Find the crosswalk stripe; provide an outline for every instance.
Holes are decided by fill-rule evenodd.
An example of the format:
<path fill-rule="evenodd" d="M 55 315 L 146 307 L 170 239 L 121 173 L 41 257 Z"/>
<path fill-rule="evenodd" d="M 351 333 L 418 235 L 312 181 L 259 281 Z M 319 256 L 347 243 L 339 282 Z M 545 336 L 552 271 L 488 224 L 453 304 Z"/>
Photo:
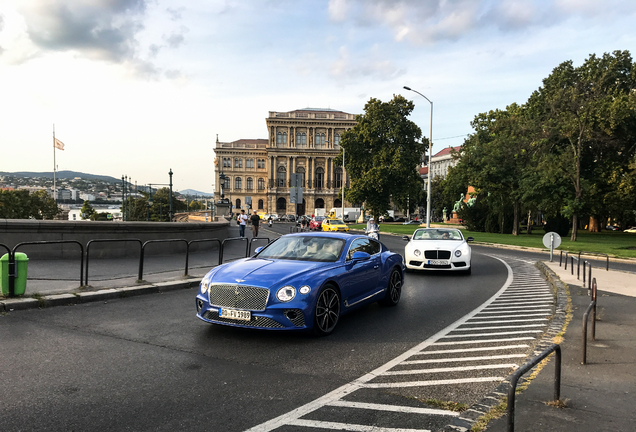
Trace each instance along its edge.
<path fill-rule="evenodd" d="M 469 348 L 455 349 L 445 350 L 423 351 L 416 354 L 419 355 L 448 354 L 455 353 L 471 352 L 488 351 L 501 350 L 520 349 L 524 349 L 529 348 L 529 345 L 523 344 L 516 344 L 518 345 L 499 346 L 485 347 Z"/>
<path fill-rule="evenodd" d="M 431 432 L 430 430 L 424 429 L 387 428 L 373 426 L 350 424 L 336 422 L 320 421 L 312 420 L 296 419 L 287 423 L 288 425 L 325 429 L 349 431 L 354 432 Z"/>
<path fill-rule="evenodd" d="M 464 362 L 473 361 L 496 360 L 514 358 L 525 358 L 526 354 L 521 353 L 519 354 L 508 354 L 488 356 L 462 357 L 433 359 L 417 360 L 406 361 L 400 364 L 402 365 L 421 364 L 441 363 Z M 454 351 L 453 349 L 448 351 Z M 499 349 L 501 347 L 496 347 Z"/>
<path fill-rule="evenodd" d="M 494 365 L 480 365 L 460 367 L 455 367 L 439 368 L 411 370 L 388 371 L 383 374 L 383 376 L 392 375 L 406 375 L 419 374 L 436 373 L 457 372 L 461 372 L 479 370 L 518 368 L 518 364 L 498 364 Z"/>
<path fill-rule="evenodd" d="M 337 400 L 327 404 L 330 406 L 336 406 L 352 408 L 377 410 L 382 411 L 387 411 L 409 413 L 449 416 L 459 416 L 458 412 L 429 408 L 415 407 L 367 403 L 348 401 Z"/>
<path fill-rule="evenodd" d="M 502 381 L 504 377 L 475 377 L 473 378 L 467 378 L 443 380 L 418 381 L 408 382 L 386 383 L 371 383 L 361 384 L 361 388 L 384 388 L 407 387 L 416 387 L 433 386 L 457 384 L 473 383 Z"/>

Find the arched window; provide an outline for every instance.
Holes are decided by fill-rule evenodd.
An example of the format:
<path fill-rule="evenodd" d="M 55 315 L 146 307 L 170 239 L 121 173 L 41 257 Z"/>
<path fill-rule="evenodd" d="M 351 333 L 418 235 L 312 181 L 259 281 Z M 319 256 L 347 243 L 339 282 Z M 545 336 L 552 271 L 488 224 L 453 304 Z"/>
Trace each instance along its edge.
<path fill-rule="evenodd" d="M 242 187 L 242 182 L 241 177 L 236 177 L 235 180 L 235 188 L 236 190 L 240 190 Z"/>
<path fill-rule="evenodd" d="M 277 144 L 282 144 L 282 133 L 280 132 L 278 132 L 277 137 Z"/>
<path fill-rule="evenodd" d="M 287 133 L 285 132 L 283 132 L 283 144 L 286 144 L 287 142 Z"/>
<path fill-rule="evenodd" d="M 318 167 L 315 172 L 315 187 L 319 189 L 322 189 L 324 185 L 324 170 L 322 167 Z"/>
<path fill-rule="evenodd" d="M 287 209 L 286 205 L 287 207 L 286 199 L 281 197 L 282 198 L 278 198 L 276 205 L 277 210 L 282 213 L 286 213 Z"/>
<path fill-rule="evenodd" d="M 342 168 L 336 168 L 334 173 L 335 175 L 335 187 L 338 188 L 342 188 L 343 174 Z"/>
<path fill-rule="evenodd" d="M 258 202 L 258 209 L 261 210 L 263 209 L 264 203 L 262 199 L 259 199 Z"/>
<path fill-rule="evenodd" d="M 323 133 L 316 133 L 315 139 L 315 143 L 316 147 L 320 148 L 324 147 L 325 143 L 325 134 Z"/>
<path fill-rule="evenodd" d="M 238 211 L 241 207 L 241 201 L 240 199 L 236 199 L 235 203 L 235 207 Z"/>
<path fill-rule="evenodd" d="M 342 207 L 342 201 L 339 199 L 335 199 L 334 202 L 334 207 Z"/>
<path fill-rule="evenodd" d="M 306 133 L 302 133 L 302 145 L 305 146 L 307 142 L 306 139 L 307 138 Z"/>
<path fill-rule="evenodd" d="M 304 187 L 305 183 L 305 168 L 303 167 L 297 167 L 296 169 L 296 173 L 302 175 L 301 183 L 301 187 Z"/>
<path fill-rule="evenodd" d="M 285 187 L 286 185 L 286 179 L 287 175 L 285 166 L 281 166 L 278 168 L 277 175 L 277 186 L 280 187 Z"/>
<path fill-rule="evenodd" d="M 258 189 L 260 190 L 264 190 L 265 188 L 265 182 L 263 178 L 259 178 L 258 181 Z"/>
<path fill-rule="evenodd" d="M 324 200 L 321 198 L 319 198 L 315 200 L 315 208 L 325 208 Z"/>
<path fill-rule="evenodd" d="M 253 188 L 253 179 L 250 177 L 249 176 L 246 180 L 246 189 L 248 190 L 252 190 Z"/>
<path fill-rule="evenodd" d="M 301 135 L 298 131 L 296 134 L 296 146 L 298 147 L 302 145 L 302 140 Z"/>

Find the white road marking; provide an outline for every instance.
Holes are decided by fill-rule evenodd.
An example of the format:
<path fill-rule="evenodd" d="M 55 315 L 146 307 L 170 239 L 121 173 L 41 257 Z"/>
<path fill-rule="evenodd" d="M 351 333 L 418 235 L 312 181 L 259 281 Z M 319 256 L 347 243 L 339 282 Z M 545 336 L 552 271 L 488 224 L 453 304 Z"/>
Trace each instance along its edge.
<path fill-rule="evenodd" d="M 534 309 L 531 311 L 527 311 L 530 312 L 534 312 L 536 313 L 541 312 L 545 312 L 545 314 L 525 315 L 519 315 L 524 313 L 523 312 L 523 311 L 518 312 L 518 314 L 512 315 L 501 315 L 504 312 L 484 311 L 482 312 L 478 315 L 487 314 L 500 314 L 498 315 L 505 316 L 542 316 L 551 315 L 552 313 L 552 309 L 544 309 L 538 308 L 540 309 Z M 530 309 L 528 308 L 524 308 L 525 310 Z"/>
<path fill-rule="evenodd" d="M 510 341 L 533 340 L 536 338 L 532 337 L 517 337 L 515 338 L 489 339 L 487 339 L 476 341 L 461 341 L 441 342 L 437 342 L 431 345 L 439 346 L 444 345 L 453 345 L 472 344 L 476 344 L 494 342 L 506 342 Z"/>
<path fill-rule="evenodd" d="M 478 321 L 466 323 L 469 325 L 472 324 L 472 325 L 483 324 L 492 324 L 503 323 L 524 322 L 549 321 L 548 320 L 548 318 L 536 318 L 532 319 L 514 319 L 510 320 L 492 321 Z M 499 319 L 498 317 L 495 319 Z"/>
<path fill-rule="evenodd" d="M 451 334 L 442 337 L 445 338 L 455 338 L 476 337 L 499 336 L 518 334 L 537 333 L 543 333 L 543 330 L 526 330 L 522 331 L 518 331 L 498 332 L 489 333 L 471 334 L 466 335 L 466 334 L 459 335 Z M 474 342 L 480 342 L 482 341 L 476 340 Z"/>
<path fill-rule="evenodd" d="M 330 406 L 336 406 L 352 408 L 366 409 L 384 411 L 424 414 L 432 415 L 453 416 L 459 416 L 458 412 L 437 409 L 403 406 L 356 402 L 337 400 L 339 401 L 334 401 L 328 404 Z"/>
<path fill-rule="evenodd" d="M 517 344 L 519 345 L 499 346 L 471 348 L 456 349 L 444 350 L 424 351 L 416 354 L 422 355 L 437 354 L 461 353 L 466 352 L 490 351 L 497 350 L 522 349 L 529 348 L 529 345 L 521 344 Z"/>
<path fill-rule="evenodd" d="M 494 360 L 514 358 L 525 358 L 527 354 L 505 354 L 501 355 L 485 356 L 467 357 L 445 358 L 433 359 L 419 360 L 406 361 L 400 364 L 402 365 L 419 364 L 441 363 L 462 362 L 475 361 Z M 450 351 L 464 351 L 462 350 L 447 350 Z M 522 345 L 518 347 L 528 347 Z M 501 349 L 501 347 L 496 347 L 497 349 Z"/>
<path fill-rule="evenodd" d="M 457 372 L 461 372 L 479 370 L 518 368 L 518 364 L 497 364 L 493 365 L 482 365 L 459 367 L 454 367 L 440 368 L 409 370 L 389 371 L 384 373 L 383 376 L 392 375 L 408 375 L 417 374 L 438 373 Z"/>
<path fill-rule="evenodd" d="M 540 327 L 544 327 L 546 324 L 529 324 L 527 325 L 523 325 L 501 326 L 479 327 L 469 327 L 456 329 L 455 331 L 474 331 L 491 330 L 495 329 L 518 328 L 523 328 Z M 470 323 L 469 325 L 474 323 Z"/>
<path fill-rule="evenodd" d="M 367 383 L 360 386 L 364 388 L 384 388 L 407 387 L 414 387 L 437 386 L 455 384 L 490 382 L 496 381 L 499 382 L 505 379 L 504 377 L 476 377 L 472 378 L 467 378 L 443 380 L 432 380 L 408 382 L 386 383 Z"/>
<path fill-rule="evenodd" d="M 295 419 L 286 424 L 297 426 L 300 426 L 312 428 L 316 428 L 347 431 L 358 432 L 431 432 L 430 430 L 422 429 L 387 428 L 372 426 L 349 424 L 344 423 L 332 422 L 309 420 Z"/>

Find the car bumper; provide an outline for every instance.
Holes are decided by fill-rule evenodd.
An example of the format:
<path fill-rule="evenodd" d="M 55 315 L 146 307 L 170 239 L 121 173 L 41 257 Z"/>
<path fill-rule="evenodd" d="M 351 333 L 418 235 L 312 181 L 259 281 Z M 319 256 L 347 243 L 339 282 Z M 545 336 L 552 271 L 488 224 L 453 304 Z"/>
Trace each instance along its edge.
<path fill-rule="evenodd" d="M 464 271 L 469 269 L 471 265 L 470 260 L 463 259 L 447 260 L 449 262 L 442 264 L 434 263 L 436 264 L 429 264 L 430 260 L 420 259 L 409 257 L 405 262 L 406 268 L 413 270 L 444 271 Z"/>
<path fill-rule="evenodd" d="M 293 304 L 277 305 L 267 308 L 263 311 L 250 311 L 251 317 L 249 321 L 219 317 L 221 307 L 210 305 L 206 295 L 198 294 L 196 297 L 196 303 L 197 317 L 202 320 L 209 323 L 237 327 L 270 330 L 306 330 L 308 319 L 306 311 L 297 307 Z"/>

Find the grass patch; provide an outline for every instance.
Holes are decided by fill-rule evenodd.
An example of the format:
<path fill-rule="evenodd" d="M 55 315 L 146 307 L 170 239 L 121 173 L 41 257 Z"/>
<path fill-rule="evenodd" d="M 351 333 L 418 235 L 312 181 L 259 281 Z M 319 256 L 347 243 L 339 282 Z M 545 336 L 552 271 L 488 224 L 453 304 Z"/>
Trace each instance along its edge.
<path fill-rule="evenodd" d="M 425 403 L 431 406 L 441 409 L 449 411 L 460 412 L 466 411 L 468 409 L 468 405 L 464 403 L 459 403 L 451 401 L 443 401 L 435 399 L 425 399 Z"/>
<path fill-rule="evenodd" d="M 614 257 L 629 258 L 636 258 L 636 233 L 626 233 L 618 231 L 605 231 L 598 233 L 592 233 L 579 229 L 578 240 L 574 242 L 570 241 L 569 237 L 562 237 L 561 246 L 555 251 L 558 256 L 560 250 L 577 253 L 581 251 L 606 254 Z M 530 235 L 524 233 L 519 235 L 475 232 L 462 229 L 464 236 L 474 237 L 476 242 L 490 243 L 526 247 L 545 249 L 542 240 L 545 233 L 542 229 L 534 229 Z M 385 223 L 380 225 L 380 232 L 411 236 L 418 226 Z M 351 229 L 364 230 L 367 226 L 363 224 L 350 225 Z M 456 227 L 449 224 L 448 227 Z"/>
<path fill-rule="evenodd" d="M 38 293 L 34 293 L 34 294 L 30 296 L 38 301 L 38 307 L 40 308 L 44 308 L 48 305 L 46 305 L 46 301 L 43 295 Z"/>
<path fill-rule="evenodd" d="M 488 424 L 490 422 L 499 418 L 505 414 L 507 409 L 507 402 L 508 401 L 504 400 L 497 405 L 492 407 L 484 416 L 482 416 L 475 422 L 471 428 L 471 432 L 480 432 L 484 430 Z"/>
<path fill-rule="evenodd" d="M 558 408 L 563 409 L 567 407 L 567 402 L 570 400 L 568 399 L 561 399 L 554 401 L 544 402 L 545 405 Z"/>

